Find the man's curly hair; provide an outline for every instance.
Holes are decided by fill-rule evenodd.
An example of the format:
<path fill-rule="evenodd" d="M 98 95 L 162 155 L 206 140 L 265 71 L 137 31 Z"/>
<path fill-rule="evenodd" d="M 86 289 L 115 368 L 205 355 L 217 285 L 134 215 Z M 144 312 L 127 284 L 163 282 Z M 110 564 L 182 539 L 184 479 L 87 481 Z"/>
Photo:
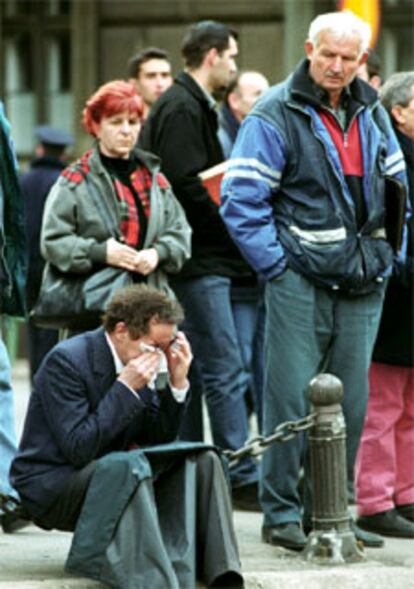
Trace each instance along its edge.
<path fill-rule="evenodd" d="M 150 320 L 155 318 L 157 322 L 165 324 L 176 325 L 181 324 L 184 318 L 184 313 L 182 308 L 178 301 L 172 299 L 164 292 L 148 285 L 139 284 L 135 284 L 119 290 L 112 298 L 108 306 L 103 319 L 103 327 L 109 333 L 113 332 L 118 322 L 124 322 L 132 338 L 136 339 L 148 333 Z"/>

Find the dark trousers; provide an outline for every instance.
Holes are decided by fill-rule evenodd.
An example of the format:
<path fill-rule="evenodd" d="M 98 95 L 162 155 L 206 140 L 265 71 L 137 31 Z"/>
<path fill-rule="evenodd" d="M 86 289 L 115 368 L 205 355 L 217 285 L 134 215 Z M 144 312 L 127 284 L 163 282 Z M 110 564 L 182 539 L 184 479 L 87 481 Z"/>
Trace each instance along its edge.
<path fill-rule="evenodd" d="M 34 519 L 35 524 L 47 530 L 56 529 L 63 531 L 74 531 L 78 519 L 92 478 L 96 467 L 96 461 L 93 461 L 73 475 L 66 484 L 58 500 L 57 500 L 43 517 Z"/>
<path fill-rule="evenodd" d="M 149 457 L 154 476 L 141 481 L 120 517 L 111 540 L 106 549 L 101 580 L 121 589 L 145 589 L 195 587 L 197 576 L 209 586 L 219 586 L 223 583 L 233 587 L 242 587 L 242 581 L 237 545 L 232 520 L 232 509 L 223 469 L 220 460 L 214 451 L 204 450 L 187 456 L 175 457 L 154 455 Z M 80 512 L 97 463 L 92 463 L 74 475 L 60 497 L 44 519 L 36 522 L 43 527 L 65 530 L 73 529 Z"/>
<path fill-rule="evenodd" d="M 370 294 L 352 297 L 327 289 L 318 288 L 305 277 L 289 269 L 280 276 L 268 282 L 266 286 L 266 360 L 264 410 L 264 433 L 268 436 L 281 422 L 302 419 L 310 410 L 306 392 L 310 380 L 319 372 L 328 372 L 341 379 L 344 389 L 342 405 L 347 429 L 347 458 L 348 480 L 352 482 L 355 458 L 364 421 L 368 394 L 368 370 L 380 318 L 385 285 Z M 289 443 L 272 445 L 264 454 L 262 462 L 261 497 L 265 525 L 272 526 L 301 520 L 301 499 L 298 489 L 298 483 L 301 466 L 306 465 L 307 447 L 305 434 L 301 434 Z M 310 511 L 309 501 L 305 498 L 305 518 Z"/>

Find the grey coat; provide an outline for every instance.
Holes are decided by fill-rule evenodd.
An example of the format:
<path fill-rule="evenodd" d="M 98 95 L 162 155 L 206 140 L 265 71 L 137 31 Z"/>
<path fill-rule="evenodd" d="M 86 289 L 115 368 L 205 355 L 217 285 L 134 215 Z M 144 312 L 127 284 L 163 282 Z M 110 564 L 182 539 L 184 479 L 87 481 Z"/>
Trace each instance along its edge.
<path fill-rule="evenodd" d="M 44 211 L 41 235 L 41 251 L 46 260 L 58 267 L 63 272 L 89 273 L 94 265 L 106 263 L 106 242 L 111 237 L 101 215 L 88 192 L 88 181 L 94 185 L 111 215 L 114 227 L 118 233 L 118 240 L 121 235 L 119 230 L 121 215 L 120 206 L 110 177 L 101 162 L 96 147 L 62 173 L 47 198 Z M 158 157 L 136 148 L 133 153 L 138 167 L 143 164 L 150 170 L 153 178 L 150 196 L 150 212 L 144 248 L 155 248 L 159 256 L 159 265 L 147 278 L 147 283 L 158 288 L 168 289 L 166 273 L 177 273 L 190 256 L 191 230 L 182 207 L 176 199 L 167 181 L 159 173 L 160 166 Z M 88 175 L 87 183 L 79 169 Z"/>

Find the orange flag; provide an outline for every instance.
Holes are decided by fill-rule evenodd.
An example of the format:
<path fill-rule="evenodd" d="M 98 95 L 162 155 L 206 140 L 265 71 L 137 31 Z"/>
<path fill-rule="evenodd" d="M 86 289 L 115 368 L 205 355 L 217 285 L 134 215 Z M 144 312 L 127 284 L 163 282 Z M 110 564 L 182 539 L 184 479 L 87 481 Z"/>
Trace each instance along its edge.
<path fill-rule="evenodd" d="M 370 48 L 374 48 L 376 44 L 379 30 L 380 20 L 380 0 L 338 0 L 338 10 L 349 10 L 366 22 L 371 26 L 372 34 L 370 42 Z"/>

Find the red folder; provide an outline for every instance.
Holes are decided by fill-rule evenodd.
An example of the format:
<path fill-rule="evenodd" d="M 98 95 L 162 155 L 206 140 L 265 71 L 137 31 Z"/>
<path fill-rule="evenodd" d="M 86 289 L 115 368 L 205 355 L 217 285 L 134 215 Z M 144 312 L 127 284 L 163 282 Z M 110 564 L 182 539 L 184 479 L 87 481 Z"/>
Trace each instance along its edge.
<path fill-rule="evenodd" d="M 199 177 L 200 177 L 204 186 L 209 193 L 212 200 L 219 206 L 221 202 L 221 183 L 228 166 L 228 161 L 225 161 L 218 164 L 199 173 Z"/>

